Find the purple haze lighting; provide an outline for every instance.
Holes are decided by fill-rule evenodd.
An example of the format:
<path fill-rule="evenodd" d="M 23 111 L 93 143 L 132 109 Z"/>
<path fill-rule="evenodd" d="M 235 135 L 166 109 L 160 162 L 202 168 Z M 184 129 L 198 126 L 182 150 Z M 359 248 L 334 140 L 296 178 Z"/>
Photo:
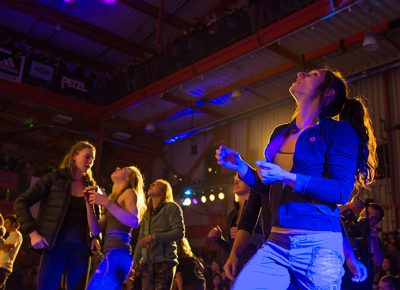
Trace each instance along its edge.
<path fill-rule="evenodd" d="M 118 3 L 117 2 L 117 0 L 101 0 L 104 4 L 109 4 L 107 5 L 112 4 Z"/>
<path fill-rule="evenodd" d="M 193 204 L 196 205 L 198 204 L 198 199 L 197 198 L 193 198 L 192 201 Z"/>

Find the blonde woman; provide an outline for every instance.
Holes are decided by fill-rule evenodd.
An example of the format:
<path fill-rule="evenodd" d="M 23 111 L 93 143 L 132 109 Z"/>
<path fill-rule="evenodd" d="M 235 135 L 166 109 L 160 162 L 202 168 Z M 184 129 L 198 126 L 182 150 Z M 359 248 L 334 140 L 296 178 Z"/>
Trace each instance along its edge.
<path fill-rule="evenodd" d="M 140 219 L 146 209 L 143 186 L 143 178 L 141 172 L 134 166 L 118 168 L 112 173 L 111 178 L 113 182 L 112 193 L 107 197 L 103 190 L 98 191 L 96 187 L 91 187 L 87 189 L 87 203 L 94 205 L 101 205 L 104 209 L 104 215 L 97 221 L 96 217 L 93 209 L 89 221 L 94 230 L 93 234 L 98 235 L 102 230 L 104 233 L 104 258 L 99 265 L 89 284 L 87 289 L 94 289 L 98 290 L 105 289 L 121 289 L 123 284 L 131 269 L 132 265 L 132 251 L 130 246 L 132 229 L 138 227 Z"/>
<path fill-rule="evenodd" d="M 177 241 L 181 240 L 184 236 L 184 224 L 182 210 L 173 200 L 172 188 L 168 181 L 160 179 L 152 183 L 147 193 L 148 194 L 147 209 L 140 224 L 139 240 L 135 250 L 134 259 L 136 265 L 141 259 L 142 269 L 142 290 L 165 289 L 170 289 L 172 284 L 178 262 L 177 251 Z"/>

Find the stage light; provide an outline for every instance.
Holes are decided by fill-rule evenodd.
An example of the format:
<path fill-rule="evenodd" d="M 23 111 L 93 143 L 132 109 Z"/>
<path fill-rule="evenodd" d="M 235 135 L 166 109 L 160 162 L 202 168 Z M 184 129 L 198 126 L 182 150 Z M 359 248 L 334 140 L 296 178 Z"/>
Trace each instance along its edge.
<path fill-rule="evenodd" d="M 221 200 L 224 199 L 225 196 L 223 192 L 221 192 L 218 194 L 218 198 Z"/>
<path fill-rule="evenodd" d="M 193 198 L 192 201 L 193 205 L 197 205 L 198 203 L 198 199 L 197 198 Z"/>
<path fill-rule="evenodd" d="M 184 196 L 188 197 L 192 195 L 193 193 L 191 189 L 186 189 L 184 192 Z"/>
<path fill-rule="evenodd" d="M 210 201 L 214 201 L 215 200 L 215 196 L 216 195 L 212 194 L 209 196 Z"/>
<path fill-rule="evenodd" d="M 189 206 L 192 202 L 190 198 L 185 198 L 182 204 L 185 206 Z"/>
<path fill-rule="evenodd" d="M 206 196 L 201 196 L 201 201 L 202 203 L 206 203 L 207 199 Z"/>

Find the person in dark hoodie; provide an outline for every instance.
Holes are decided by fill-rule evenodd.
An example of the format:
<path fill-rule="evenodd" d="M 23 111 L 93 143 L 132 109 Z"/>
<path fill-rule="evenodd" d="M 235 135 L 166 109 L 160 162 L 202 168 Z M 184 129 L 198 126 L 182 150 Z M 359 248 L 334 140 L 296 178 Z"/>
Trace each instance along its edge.
<path fill-rule="evenodd" d="M 134 264 L 142 263 L 142 284 L 143 290 L 167 290 L 171 288 L 176 269 L 178 263 L 177 248 L 177 242 L 184 237 L 185 230 L 182 209 L 173 200 L 172 186 L 166 180 L 158 179 L 150 185 L 148 192 L 147 210 L 144 215 L 140 223 L 139 239 L 134 254 Z"/>
<path fill-rule="evenodd" d="M 229 255 L 234 241 L 237 235 L 239 223 L 244 212 L 250 195 L 250 187 L 245 183 L 235 174 L 234 181 L 234 185 L 233 189 L 235 196 L 235 200 L 234 207 L 228 215 L 227 222 L 227 227 L 223 230 L 218 226 L 213 227 L 208 233 L 207 238 L 214 242 L 216 242 L 225 253 Z M 242 250 L 238 258 L 237 273 L 239 273 L 241 269 L 256 252 L 259 247 L 263 244 L 264 238 L 261 227 L 261 223 L 260 221 L 252 232 L 250 241 L 246 248 Z"/>
<path fill-rule="evenodd" d="M 14 210 L 23 232 L 29 236 L 33 249 L 43 250 L 39 269 L 37 290 L 54 290 L 58 289 L 62 275 L 66 274 L 68 289 L 80 290 L 85 288 L 86 276 L 91 247 L 95 250 L 100 250 L 97 241 L 91 239 L 88 221 L 88 213 L 92 211 L 92 205 L 85 202 L 84 193 L 85 187 L 94 183 L 91 170 L 95 159 L 95 147 L 87 141 L 80 141 L 71 147 L 69 151 L 64 157 L 58 169 L 43 176 L 30 189 L 19 195 L 14 204 Z M 30 206 L 41 201 L 38 219 L 36 222 L 30 211 Z"/>

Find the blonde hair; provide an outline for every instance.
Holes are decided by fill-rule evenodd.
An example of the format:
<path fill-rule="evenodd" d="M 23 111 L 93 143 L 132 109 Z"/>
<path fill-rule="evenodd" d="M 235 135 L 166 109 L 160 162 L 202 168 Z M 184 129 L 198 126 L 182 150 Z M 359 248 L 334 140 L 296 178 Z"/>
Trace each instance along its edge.
<path fill-rule="evenodd" d="M 161 187 L 163 191 L 163 198 L 161 203 L 172 202 L 174 202 L 173 195 L 172 187 L 168 181 L 162 179 L 158 179 L 153 183 L 157 183 L 161 184 Z M 151 209 L 152 209 L 152 200 L 150 196 L 147 201 L 147 207 Z"/>
<path fill-rule="evenodd" d="M 64 157 L 59 167 L 63 169 L 67 169 L 72 177 L 74 176 L 76 172 L 76 168 L 77 168 L 73 159 L 74 156 L 84 149 L 88 148 L 92 150 L 95 154 L 96 151 L 95 146 L 90 143 L 91 142 L 85 141 L 79 141 L 73 145 L 70 149 L 69 151 Z M 87 176 L 92 183 L 95 184 L 95 182 L 93 178 L 92 170 L 90 168 L 87 172 Z"/>
<path fill-rule="evenodd" d="M 144 189 L 144 179 L 142 174 L 139 169 L 135 166 L 129 166 L 130 171 L 131 171 L 128 177 L 128 182 L 127 186 L 120 191 L 115 191 L 115 185 L 113 185 L 112 193 L 110 194 L 109 199 L 114 202 L 115 202 L 122 193 L 129 188 L 133 189 L 136 195 L 136 205 L 138 212 L 138 216 L 139 222 L 143 216 L 143 215 L 146 210 L 145 196 Z"/>
<path fill-rule="evenodd" d="M 193 257 L 194 255 L 192 251 L 191 247 L 187 238 L 185 237 L 181 239 L 183 240 L 178 241 L 177 244 L 177 252 L 179 257 Z"/>

